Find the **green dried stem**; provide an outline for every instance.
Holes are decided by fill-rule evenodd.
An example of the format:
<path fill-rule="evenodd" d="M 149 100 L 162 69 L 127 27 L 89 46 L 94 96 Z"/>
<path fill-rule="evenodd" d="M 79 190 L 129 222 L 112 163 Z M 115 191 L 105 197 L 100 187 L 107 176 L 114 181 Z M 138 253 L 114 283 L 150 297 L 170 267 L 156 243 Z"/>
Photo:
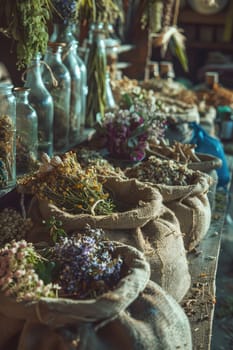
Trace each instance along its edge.
<path fill-rule="evenodd" d="M 173 12 L 174 4 L 175 0 L 166 0 L 168 1 L 164 1 L 163 10 L 162 24 L 162 28 L 164 28 L 168 27 L 172 24 L 173 16 Z"/>
<path fill-rule="evenodd" d="M 111 0 L 78 0 L 78 16 L 80 23 L 82 23 L 86 21 L 91 22 L 102 22 L 107 24 L 112 23 L 114 23 L 117 18 L 123 18 L 123 13 L 119 6 L 117 5 L 115 1 Z"/>
<path fill-rule="evenodd" d="M 149 0 L 145 5 L 143 13 L 141 20 L 141 24 L 143 29 L 148 28 L 151 33 L 156 33 L 160 31 L 162 23 L 161 22 L 163 14 L 163 1 L 159 0 Z"/>
<path fill-rule="evenodd" d="M 46 49 L 49 35 L 48 34 L 48 28 L 47 23 L 50 18 L 51 12 L 51 0 L 10 0 L 0 0 L 0 15 L 1 23 L 5 23 L 0 29 L 2 33 L 16 41 L 17 63 L 18 68 L 22 68 L 28 65 L 38 52 L 44 53 Z"/>

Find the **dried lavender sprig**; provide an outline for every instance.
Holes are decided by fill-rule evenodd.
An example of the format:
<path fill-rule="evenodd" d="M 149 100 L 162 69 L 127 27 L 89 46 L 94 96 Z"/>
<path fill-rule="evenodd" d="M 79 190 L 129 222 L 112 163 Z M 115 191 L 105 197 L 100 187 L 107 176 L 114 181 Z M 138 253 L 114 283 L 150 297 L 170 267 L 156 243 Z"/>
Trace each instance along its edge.
<path fill-rule="evenodd" d="M 57 281 L 61 288 L 59 294 L 62 296 L 75 297 L 80 299 L 91 298 L 95 297 L 104 292 L 112 288 L 119 281 L 121 268 L 123 262 L 121 257 L 113 257 L 114 247 L 111 241 L 107 243 L 102 241 L 104 232 L 100 229 L 92 229 L 88 226 L 85 234 L 65 238 L 55 245 L 51 257 L 59 266 L 58 280 Z"/>
<path fill-rule="evenodd" d="M 75 20 L 77 15 L 77 0 L 53 0 L 52 3 L 54 7 L 54 17 L 55 17 L 54 21 L 57 22 L 61 22 L 65 24 L 67 24 Z"/>

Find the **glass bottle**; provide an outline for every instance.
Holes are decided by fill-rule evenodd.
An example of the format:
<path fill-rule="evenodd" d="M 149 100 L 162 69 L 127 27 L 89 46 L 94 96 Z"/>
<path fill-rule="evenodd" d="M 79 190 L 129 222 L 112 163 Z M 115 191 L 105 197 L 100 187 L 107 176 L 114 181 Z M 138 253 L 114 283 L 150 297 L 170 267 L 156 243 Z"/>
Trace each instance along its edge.
<path fill-rule="evenodd" d="M 97 117 L 99 114 L 103 118 L 105 110 L 106 98 L 106 80 L 105 76 L 106 72 L 106 57 L 105 34 L 105 29 L 103 23 L 93 23 L 90 27 L 88 42 L 88 49 L 86 55 L 85 61 L 87 69 L 87 82 L 88 90 L 87 99 L 86 122 L 86 127 L 94 127 L 96 123 Z"/>
<path fill-rule="evenodd" d="M 53 27 L 53 31 L 50 38 L 50 42 L 63 42 L 69 45 L 67 46 L 72 48 L 72 53 L 75 57 L 78 68 L 80 72 L 80 76 L 81 82 L 80 81 L 81 89 L 80 93 L 81 103 L 81 110 L 79 114 L 79 122 L 80 134 L 82 134 L 84 129 L 85 121 L 86 107 L 87 85 L 87 74 L 86 67 L 83 61 L 79 55 L 78 48 L 78 38 L 73 34 L 74 28 L 74 23 L 54 23 Z M 75 50 L 73 48 L 75 44 Z M 72 60 L 75 59 L 72 56 Z M 66 64 L 66 61 L 63 62 Z"/>
<path fill-rule="evenodd" d="M 77 44 L 74 40 L 67 46 L 67 50 L 63 56 L 63 61 L 69 71 L 71 78 L 71 90 L 70 109 L 69 132 L 69 147 L 74 146 L 79 140 L 81 132 L 81 128 L 82 98 L 82 83 L 81 72 L 77 62 L 76 56 Z"/>
<path fill-rule="evenodd" d="M 65 65 L 69 71 L 71 78 L 71 90 L 70 109 L 69 132 L 69 147 L 73 146 L 77 143 L 80 136 L 81 130 L 81 123 L 82 115 L 81 117 L 82 109 L 82 81 L 81 72 L 77 60 L 77 44 L 72 33 L 72 26 L 68 24 L 60 23 L 56 23 L 54 26 L 54 30 L 51 36 L 51 42 L 63 42 L 67 45 L 63 49 L 62 60 Z"/>
<path fill-rule="evenodd" d="M 41 158 L 42 153 L 47 153 L 51 157 L 53 154 L 53 119 L 54 109 L 53 100 L 51 95 L 46 88 L 43 82 L 41 72 L 41 56 L 38 54 L 35 59 L 32 60 L 31 65 L 27 69 L 26 81 L 24 85 L 25 87 L 30 89 L 28 99 L 30 104 L 35 110 L 37 115 L 38 121 L 38 158 Z"/>
<path fill-rule="evenodd" d="M 43 68 L 42 77 L 44 82 L 53 99 L 54 105 L 54 123 L 53 127 L 54 147 L 54 153 L 59 153 L 67 151 L 68 147 L 69 127 L 70 106 L 71 90 L 71 77 L 67 67 L 63 64 L 62 59 L 62 51 L 65 44 L 56 42 L 49 42 L 47 50 L 45 55 L 44 60 L 48 66 Z"/>
<path fill-rule="evenodd" d="M 111 68 L 107 67 L 106 72 L 105 79 L 106 77 L 105 85 L 106 83 L 106 95 L 105 108 L 105 112 L 113 110 L 116 106 L 115 100 L 113 94 L 111 86 L 110 73 L 110 69 Z"/>
<path fill-rule="evenodd" d="M 228 141 L 232 141 L 233 133 L 233 111 L 231 107 L 229 106 L 220 106 L 218 107 L 218 111 L 219 131 L 219 136 L 221 140 L 225 142 Z"/>
<path fill-rule="evenodd" d="M 81 73 L 82 87 L 82 109 L 80 125 L 81 135 L 84 131 L 84 130 L 86 123 L 86 107 L 88 90 L 87 81 L 87 71 L 86 66 L 84 62 L 78 53 L 78 41 L 77 43 L 77 56 L 76 56 L 79 67 Z"/>
<path fill-rule="evenodd" d="M 16 98 L 16 175 L 18 176 L 26 174 L 32 171 L 36 168 L 36 164 L 38 155 L 38 121 L 36 111 L 32 107 L 29 102 L 28 98 L 30 89 L 22 87 L 15 87 L 14 90 L 14 94 Z"/>
<path fill-rule="evenodd" d="M 106 50 L 107 64 L 109 68 L 110 76 L 114 79 L 116 79 L 117 73 L 118 52 L 119 51 L 120 41 L 115 35 L 115 31 L 113 25 L 109 23 L 109 24 L 106 25 L 106 36 L 107 36 L 105 40 Z"/>
<path fill-rule="evenodd" d="M 13 86 L 11 83 L 0 83 L 0 197 L 6 193 L 14 187 L 16 183 L 16 156 L 15 158 L 16 150 L 15 142 L 16 138 L 16 104 L 15 97 L 12 92 Z"/>

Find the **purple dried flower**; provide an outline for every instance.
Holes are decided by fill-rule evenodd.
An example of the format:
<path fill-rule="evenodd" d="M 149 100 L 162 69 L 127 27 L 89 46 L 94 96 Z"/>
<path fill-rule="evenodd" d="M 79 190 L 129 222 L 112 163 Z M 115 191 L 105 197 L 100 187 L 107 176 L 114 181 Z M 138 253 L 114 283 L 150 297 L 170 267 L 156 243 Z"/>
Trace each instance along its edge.
<path fill-rule="evenodd" d="M 77 0 L 54 0 L 52 1 L 55 11 L 54 9 L 55 15 L 55 21 L 62 22 L 65 24 L 67 24 L 75 19 L 77 10 Z"/>
<path fill-rule="evenodd" d="M 106 113 L 105 118 L 102 125 L 107 141 L 106 145 L 109 152 L 111 156 L 122 159 L 137 161 L 143 159 L 148 137 L 148 131 L 153 121 L 147 120 L 136 108 L 131 110 L 125 109 L 116 111 L 116 113 Z"/>
<path fill-rule="evenodd" d="M 61 289 L 59 294 L 62 296 L 75 297 L 79 299 L 92 298 L 112 288 L 120 280 L 120 272 L 122 264 L 122 260 L 120 257 L 114 258 L 112 255 L 114 248 L 111 242 L 104 242 L 102 241 L 104 233 L 101 229 L 93 229 L 87 227 L 85 234 L 79 234 L 75 236 L 63 238 L 60 242 L 55 245 L 52 252 L 52 258 L 58 265 L 58 277 L 56 282 L 60 285 Z"/>

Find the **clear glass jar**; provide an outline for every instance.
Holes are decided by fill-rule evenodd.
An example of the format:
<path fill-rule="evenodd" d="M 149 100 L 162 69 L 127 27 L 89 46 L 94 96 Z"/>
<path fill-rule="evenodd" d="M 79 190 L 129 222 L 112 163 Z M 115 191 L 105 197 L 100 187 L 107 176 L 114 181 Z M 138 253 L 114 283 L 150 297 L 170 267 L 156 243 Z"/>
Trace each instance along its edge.
<path fill-rule="evenodd" d="M 81 110 L 79 114 L 79 130 L 81 135 L 84 129 L 85 123 L 86 109 L 87 87 L 87 71 L 84 62 L 79 55 L 78 48 L 78 41 L 77 37 L 73 35 L 74 27 L 74 23 L 54 23 L 53 27 L 53 31 L 50 38 L 50 42 L 62 42 L 66 43 L 68 47 L 72 47 L 72 56 L 75 56 L 77 66 L 80 72 L 80 76 L 81 80 L 80 84 L 81 86 L 80 96 L 81 100 Z M 64 61 L 68 69 L 67 60 Z M 66 56 L 64 52 L 63 57 Z M 74 45 L 76 49 L 74 51 Z M 73 75 L 76 75 L 75 71 Z M 72 62 L 74 58 L 72 57 Z M 72 64 L 73 67 L 73 62 Z M 72 80 L 72 75 L 71 78 Z M 72 91 L 72 86 L 71 89 Z"/>
<path fill-rule="evenodd" d="M 24 85 L 25 87 L 30 89 L 29 95 L 28 97 L 30 105 L 34 108 L 37 114 L 38 122 L 38 158 L 41 158 L 42 153 L 47 153 L 51 157 L 53 154 L 53 119 L 54 109 L 53 100 L 51 95 L 48 91 L 43 82 L 41 72 L 41 56 L 38 54 L 36 58 L 32 60 L 31 65 L 27 69 L 26 81 Z"/>
<path fill-rule="evenodd" d="M 18 176 L 23 175 L 35 170 L 37 162 L 38 152 L 38 121 L 36 111 L 32 107 L 29 102 L 28 98 L 30 89 L 22 87 L 15 87 L 14 90 L 14 94 L 16 98 L 16 175 Z"/>
<path fill-rule="evenodd" d="M 82 105 L 80 126 L 81 134 L 83 133 L 85 128 L 86 122 L 86 107 L 88 90 L 87 81 L 87 69 L 85 64 L 81 57 L 79 56 L 78 51 L 78 41 L 77 44 L 77 56 L 76 56 L 79 68 L 81 73 L 82 87 Z"/>
<path fill-rule="evenodd" d="M 67 50 L 63 56 L 63 62 L 68 69 L 71 76 L 71 90 L 70 109 L 69 132 L 69 147 L 71 147 L 78 143 L 81 132 L 81 123 L 82 115 L 81 117 L 82 109 L 82 83 L 81 72 L 79 66 L 78 66 L 76 57 L 77 43 L 74 41 L 67 45 Z"/>
<path fill-rule="evenodd" d="M 71 86 L 71 77 L 67 67 L 63 64 L 62 59 L 62 51 L 65 44 L 56 42 L 49 42 L 47 50 L 45 55 L 44 60 L 48 66 L 43 68 L 42 77 L 45 84 L 53 99 L 54 105 L 54 124 L 53 128 L 54 146 L 54 153 L 59 153 L 67 151 L 68 147 L 69 128 L 70 110 Z"/>
<path fill-rule="evenodd" d="M 114 79 L 116 79 L 117 75 L 117 69 L 118 55 L 120 44 L 120 40 L 116 37 L 115 32 L 113 25 L 109 23 L 109 24 L 106 25 L 106 36 L 107 36 L 105 40 L 106 50 L 107 64 L 109 68 L 110 76 Z"/>
<path fill-rule="evenodd" d="M 106 56 L 105 33 L 105 28 L 103 23 L 93 23 L 90 27 L 88 43 L 87 42 L 88 48 L 86 55 L 85 61 L 87 69 L 87 82 L 88 90 L 87 99 L 86 122 L 86 126 L 91 128 L 95 126 L 97 117 L 98 114 L 103 118 L 105 110 L 106 100 L 106 76 L 105 78 L 106 70 Z"/>
<path fill-rule="evenodd" d="M 107 112 L 115 109 L 116 105 L 113 94 L 111 84 L 110 74 L 110 70 L 108 67 L 106 70 L 105 80 L 106 79 L 105 83 L 106 85 L 106 95 L 105 108 L 105 112 Z"/>
<path fill-rule="evenodd" d="M 15 97 L 12 92 L 13 85 L 8 83 L 0 83 L 0 196 L 4 195 L 8 191 L 14 187 L 16 183 L 16 148 L 15 144 L 16 136 L 16 104 Z"/>

